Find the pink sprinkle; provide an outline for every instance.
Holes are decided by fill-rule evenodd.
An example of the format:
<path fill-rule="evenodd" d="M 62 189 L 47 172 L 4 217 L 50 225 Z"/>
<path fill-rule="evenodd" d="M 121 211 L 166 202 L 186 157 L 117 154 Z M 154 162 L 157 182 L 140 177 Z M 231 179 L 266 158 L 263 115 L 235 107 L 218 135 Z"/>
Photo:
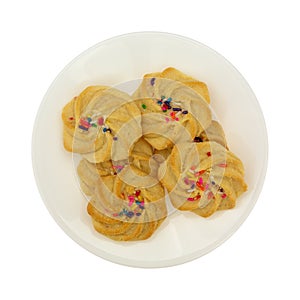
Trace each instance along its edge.
<path fill-rule="evenodd" d="M 134 201 L 135 197 L 133 195 L 129 195 L 128 198 L 130 202 Z"/>
<path fill-rule="evenodd" d="M 189 185 L 189 183 L 190 183 L 188 178 L 186 176 L 184 179 L 184 183 L 187 185 Z"/>
<path fill-rule="evenodd" d="M 227 197 L 228 196 L 224 193 L 223 195 L 222 193 L 222 197 L 221 195 L 222 199 L 223 199 Z"/>
<path fill-rule="evenodd" d="M 179 121 L 179 118 L 177 117 L 174 119 L 177 121 Z"/>
<path fill-rule="evenodd" d="M 206 184 L 205 189 L 206 190 L 210 189 L 209 188 L 209 184 Z"/>
<path fill-rule="evenodd" d="M 128 197 L 129 199 L 129 204 L 127 205 L 131 206 L 132 206 L 132 205 L 134 202 L 134 197 L 130 196 Z"/>
<path fill-rule="evenodd" d="M 166 122 L 169 122 L 169 118 L 167 117 L 165 118 Z"/>
<path fill-rule="evenodd" d="M 191 166 L 191 170 L 195 170 L 196 168 L 196 166 Z"/>
<path fill-rule="evenodd" d="M 105 118 L 101 117 L 99 118 L 98 119 L 98 125 L 102 126 L 104 123 L 104 119 Z"/>
<path fill-rule="evenodd" d="M 85 120 L 81 118 L 80 120 L 80 124 L 88 128 L 91 127 L 90 123 Z"/>
<path fill-rule="evenodd" d="M 201 176 L 198 181 L 200 185 L 201 184 L 202 186 L 203 182 L 203 178 Z"/>
<path fill-rule="evenodd" d="M 226 163 L 222 163 L 217 166 L 225 168 L 227 167 L 227 164 Z"/>
<path fill-rule="evenodd" d="M 123 166 L 121 165 L 116 165 L 112 167 L 115 169 L 123 169 Z"/>
<path fill-rule="evenodd" d="M 208 198 L 209 201 L 213 196 L 213 193 L 210 191 L 207 198 Z"/>

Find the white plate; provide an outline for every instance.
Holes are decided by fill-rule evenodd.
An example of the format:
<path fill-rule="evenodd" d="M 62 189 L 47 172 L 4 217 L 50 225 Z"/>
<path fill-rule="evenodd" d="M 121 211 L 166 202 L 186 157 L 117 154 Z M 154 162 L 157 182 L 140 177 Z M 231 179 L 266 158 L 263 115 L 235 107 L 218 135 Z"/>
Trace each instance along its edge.
<path fill-rule="evenodd" d="M 40 193 L 50 213 L 63 230 L 74 240 L 83 247 L 95 254 L 111 261 L 131 266 L 148 267 L 163 267 L 183 263 L 199 257 L 214 249 L 234 233 L 244 221 L 252 209 L 262 188 L 267 166 L 267 135 L 263 115 L 253 92 L 241 74 L 223 57 L 205 45 L 184 37 L 166 33 L 144 32 L 123 35 L 102 42 L 84 52 L 66 66 L 51 85 L 42 102 L 35 123 L 32 145 L 32 157 L 35 176 Z M 215 213 L 212 217 L 205 219 L 191 213 L 178 212 L 171 214 L 168 218 L 151 238 L 145 241 L 133 242 L 114 242 L 95 232 L 86 211 L 86 201 L 82 194 L 78 185 L 72 159 L 72 155 L 64 150 L 62 142 L 62 133 L 61 110 L 69 100 L 87 86 L 92 84 L 117 85 L 140 78 L 146 73 L 158 71 L 169 66 L 173 66 L 194 77 L 207 83 L 210 91 L 212 108 L 224 128 L 230 149 L 240 157 L 244 163 L 246 172 L 245 178 L 249 189 L 238 201 L 234 209 Z"/>

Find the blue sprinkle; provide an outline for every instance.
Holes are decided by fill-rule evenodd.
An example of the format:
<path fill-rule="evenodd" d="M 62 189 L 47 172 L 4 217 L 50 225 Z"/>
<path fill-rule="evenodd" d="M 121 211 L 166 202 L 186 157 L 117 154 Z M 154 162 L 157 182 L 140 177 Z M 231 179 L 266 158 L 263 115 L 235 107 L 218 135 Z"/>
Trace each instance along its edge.
<path fill-rule="evenodd" d="M 191 187 L 191 189 L 194 189 L 195 188 L 195 184 L 192 184 Z"/>
<path fill-rule="evenodd" d="M 126 214 L 129 218 L 130 218 L 134 216 L 134 212 L 131 211 Z"/>
<path fill-rule="evenodd" d="M 166 100 L 169 102 L 173 101 L 172 100 L 172 98 L 170 97 Z"/>
<path fill-rule="evenodd" d="M 175 107 L 174 106 L 173 111 L 181 111 L 183 109 Z"/>
<path fill-rule="evenodd" d="M 103 132 L 107 132 L 107 128 L 103 128 Z"/>
<path fill-rule="evenodd" d="M 89 116 L 87 119 L 88 122 L 91 122 L 92 120 Z"/>
<path fill-rule="evenodd" d="M 119 139 L 117 137 L 113 137 L 114 142 L 115 141 Z"/>
<path fill-rule="evenodd" d="M 157 104 L 161 105 L 162 103 L 162 101 L 160 100 L 156 102 L 158 103 Z"/>
<path fill-rule="evenodd" d="M 138 212 L 137 214 L 136 212 L 136 216 L 140 216 L 142 214 Z"/>
<path fill-rule="evenodd" d="M 214 181 L 210 182 L 213 184 L 211 185 L 215 185 L 215 182 Z"/>
<path fill-rule="evenodd" d="M 188 114 L 188 111 L 186 110 L 181 112 L 183 113 L 181 114 Z"/>
<path fill-rule="evenodd" d="M 151 78 L 150 84 L 153 86 L 155 82 L 155 78 Z"/>
<path fill-rule="evenodd" d="M 89 131 L 87 130 L 89 129 L 81 125 L 79 125 L 79 128 L 85 131 Z"/>

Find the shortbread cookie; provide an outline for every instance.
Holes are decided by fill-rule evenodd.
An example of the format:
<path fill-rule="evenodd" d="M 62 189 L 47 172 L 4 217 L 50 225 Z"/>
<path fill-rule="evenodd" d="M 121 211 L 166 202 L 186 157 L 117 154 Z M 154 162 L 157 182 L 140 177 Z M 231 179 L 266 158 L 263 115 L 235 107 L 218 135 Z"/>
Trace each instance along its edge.
<path fill-rule="evenodd" d="M 96 185 L 95 194 L 92 198 L 88 206 L 88 212 L 92 218 L 94 227 L 97 231 L 114 240 L 122 241 L 141 240 L 149 238 L 163 221 L 167 215 L 167 211 L 165 201 L 164 188 L 158 183 L 152 186 L 146 188 L 137 186 L 129 185 L 125 182 L 117 175 L 113 175 L 100 178 Z M 141 176 L 146 175 L 135 169 L 135 172 Z"/>
<path fill-rule="evenodd" d="M 142 125 L 144 138 L 156 149 L 161 150 L 170 147 L 176 143 L 189 141 L 194 137 L 198 135 L 210 125 L 211 121 L 211 112 L 205 99 L 197 92 L 183 83 L 175 80 L 162 77 L 149 77 L 146 75 L 138 89 L 134 92 L 133 97 L 142 113 Z"/>
<path fill-rule="evenodd" d="M 91 162 L 102 162 L 111 159 L 116 161 L 126 159 L 128 156 L 131 142 L 139 138 L 142 134 L 140 112 L 135 103 L 131 101 L 130 96 L 125 93 L 113 88 L 98 86 L 100 87 L 88 87 L 77 97 L 71 100 L 63 109 L 62 117 L 64 124 L 64 143 L 66 150 L 79 153 L 85 158 Z"/>
<path fill-rule="evenodd" d="M 175 145 L 167 161 L 166 165 L 161 166 L 158 172 L 162 174 L 161 181 L 168 191 L 172 203 L 177 209 L 191 211 L 206 218 L 219 209 L 233 208 L 235 205 L 237 197 L 247 190 L 247 186 L 244 181 L 244 168 L 240 159 L 221 145 L 215 142 L 203 142 L 201 143 L 187 143 Z"/>

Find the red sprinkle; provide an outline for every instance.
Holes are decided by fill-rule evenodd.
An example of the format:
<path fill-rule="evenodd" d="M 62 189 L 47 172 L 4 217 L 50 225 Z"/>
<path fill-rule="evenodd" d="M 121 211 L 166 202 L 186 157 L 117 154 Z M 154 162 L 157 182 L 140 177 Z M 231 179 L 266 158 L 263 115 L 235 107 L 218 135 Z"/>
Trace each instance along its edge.
<path fill-rule="evenodd" d="M 70 122 L 71 121 L 74 120 L 74 117 L 69 117 Z"/>
<path fill-rule="evenodd" d="M 194 201 L 194 198 L 190 197 L 186 199 L 189 201 Z"/>
<path fill-rule="evenodd" d="M 80 124 L 85 127 L 87 128 L 91 127 L 90 123 L 85 120 L 81 118 L 80 120 Z"/>
<path fill-rule="evenodd" d="M 135 195 L 138 196 L 142 193 L 141 192 L 140 190 L 136 190 Z"/>
<path fill-rule="evenodd" d="M 202 170 L 197 172 L 193 175 L 195 175 L 197 177 L 205 173 L 205 170 Z"/>
<path fill-rule="evenodd" d="M 102 126 L 104 123 L 104 118 L 102 117 L 101 116 L 98 120 L 98 125 Z"/>
<path fill-rule="evenodd" d="M 207 156 L 210 157 L 211 156 L 211 152 L 207 152 Z"/>
<path fill-rule="evenodd" d="M 227 197 L 228 196 L 224 193 L 223 195 L 222 193 L 222 197 L 221 195 L 222 199 L 223 199 Z"/>
<path fill-rule="evenodd" d="M 227 164 L 226 163 L 222 163 L 217 166 L 225 168 L 227 167 Z"/>
<path fill-rule="evenodd" d="M 198 193 L 194 198 L 195 200 L 199 200 L 201 197 L 200 193 L 199 195 Z"/>

